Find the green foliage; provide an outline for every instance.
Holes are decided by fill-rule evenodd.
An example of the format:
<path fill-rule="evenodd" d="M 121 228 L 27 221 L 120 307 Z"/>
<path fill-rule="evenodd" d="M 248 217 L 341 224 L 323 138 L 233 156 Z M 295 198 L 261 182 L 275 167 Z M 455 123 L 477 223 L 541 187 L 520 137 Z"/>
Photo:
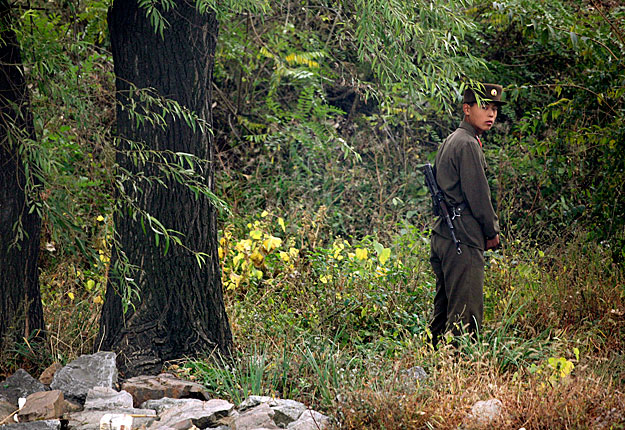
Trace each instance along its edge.
<path fill-rule="evenodd" d="M 138 0 L 139 7 L 145 10 L 146 17 L 148 18 L 155 32 L 160 34 L 161 38 L 163 37 L 163 30 L 169 26 L 169 24 L 163 16 L 163 12 L 167 12 L 176 6 L 174 0 Z"/>
<path fill-rule="evenodd" d="M 615 144 L 623 139 L 625 79 L 623 63 L 623 30 L 617 23 L 623 20 L 623 8 L 594 2 L 592 8 L 581 7 L 569 1 L 543 2 L 512 0 L 495 3 L 494 8 L 479 16 L 485 34 L 490 34 L 494 42 L 484 38 L 478 39 L 492 67 L 489 78 L 511 83 L 508 100 L 515 104 L 503 111 L 514 121 L 500 141 L 502 145 L 494 159 L 502 168 L 499 174 L 505 222 L 514 228 L 547 238 L 568 233 L 582 226 L 590 227 L 592 240 L 609 242 L 616 260 L 622 260 L 625 219 L 614 208 L 622 206 L 623 162 L 623 146 Z"/>
<path fill-rule="evenodd" d="M 456 95 L 463 90 L 458 81 L 471 76 L 485 66 L 483 60 L 474 56 L 467 39 L 468 34 L 476 32 L 477 27 L 464 12 L 474 2 L 470 1 L 417 1 L 413 2 L 376 0 L 372 1 L 357 0 L 355 4 L 354 25 L 359 58 L 367 63 L 373 70 L 376 80 L 386 89 L 395 92 L 399 86 L 399 93 L 409 93 L 412 102 L 422 103 L 426 101 L 440 107 L 448 113 L 454 110 Z"/>
<path fill-rule="evenodd" d="M 35 128 L 35 139 L 23 138 L 16 142 L 26 168 L 29 211 L 36 210 L 46 223 L 42 239 L 49 250 L 42 262 L 53 264 L 71 256 L 82 255 L 85 270 L 94 265 L 104 271 L 104 265 L 100 258 L 98 241 L 106 232 L 107 225 L 95 221 L 97 217 L 110 212 L 112 204 L 109 172 L 110 160 L 107 149 L 113 108 L 109 105 L 112 85 L 112 70 L 109 57 L 94 46 L 95 38 L 99 37 L 91 26 L 89 32 L 79 32 L 60 14 L 49 14 L 42 10 L 26 9 L 15 27 L 21 46 L 23 62 L 29 84 L 31 105 Z M 75 18 L 90 17 L 96 21 L 96 8 L 77 15 L 75 10 L 69 11 Z"/>
<path fill-rule="evenodd" d="M 250 395 L 261 395 L 285 398 L 298 398 L 319 404 L 330 408 L 338 394 L 346 385 L 354 386 L 362 386 L 365 382 L 362 378 L 361 360 L 339 348 L 330 340 L 309 339 L 303 338 L 292 346 L 285 343 L 275 357 L 268 346 L 259 351 L 254 347 L 250 350 L 242 350 L 229 359 L 213 357 L 200 361 L 190 361 L 184 364 L 182 373 L 204 383 L 211 393 L 239 404 Z"/>
<path fill-rule="evenodd" d="M 408 230 L 388 248 L 369 236 L 359 243 L 352 243 L 342 238 L 337 238 L 327 244 L 318 242 L 319 219 L 306 221 L 301 225 L 291 225 L 265 212 L 261 217 L 239 232 L 232 226 L 227 226 L 221 236 L 219 253 L 221 257 L 223 282 L 226 290 L 234 301 L 232 305 L 237 309 L 245 303 L 268 297 L 256 310 L 272 314 L 263 330 L 268 330 L 268 336 L 281 336 L 274 329 L 285 325 L 302 324 L 309 330 L 316 331 L 328 326 L 337 333 L 334 341 L 344 344 L 357 340 L 364 343 L 374 341 L 391 345 L 397 342 L 407 333 L 418 334 L 424 329 L 430 293 L 423 287 L 412 288 L 415 272 L 421 273 L 426 260 L 423 256 L 425 242 L 420 239 L 415 240 L 416 230 Z M 419 250 L 414 256 L 405 253 L 406 249 Z M 249 324 L 257 325 L 256 319 L 250 314 Z M 304 306 L 295 313 L 290 308 L 294 307 Z M 389 291 L 386 285 L 394 285 L 395 291 Z M 406 254 L 403 260 L 398 257 L 399 252 Z"/>
<path fill-rule="evenodd" d="M 420 155 L 430 149 L 425 145 L 438 143 L 454 118 L 439 119 L 441 110 L 449 111 L 463 88 L 462 80 L 485 64 L 471 54 L 466 39 L 475 26 L 463 11 L 466 3 L 412 4 L 401 2 L 342 2 L 334 6 L 318 0 L 301 9 L 289 1 L 275 3 L 266 15 L 232 14 L 222 20 L 215 70 L 215 107 L 216 141 L 226 168 L 217 183 L 226 199 L 254 208 L 266 207 L 268 202 L 302 212 L 316 212 L 320 205 L 328 206 L 333 228 L 339 234 L 362 234 L 367 225 L 377 230 L 408 216 L 413 218 L 425 204 L 425 190 L 416 168 Z M 244 195 L 232 188 L 237 176 L 246 180 L 250 191 Z M 319 202 L 312 206 L 299 197 L 314 194 Z M 452 23 L 443 30 L 439 27 L 447 16 Z M 301 208 L 293 208 L 292 201 L 301 202 Z M 396 38 L 402 42 L 391 43 Z"/>
<path fill-rule="evenodd" d="M 449 405 L 475 395 L 477 399 L 494 395 L 509 404 L 516 424 L 526 419 L 523 405 L 548 398 L 580 407 L 615 392 L 608 381 L 615 376 L 596 364 L 604 361 L 591 358 L 605 353 L 611 369 L 618 365 L 618 353 L 622 348 L 622 319 L 619 315 L 625 307 L 622 286 L 622 273 L 599 247 L 587 248 L 582 240 L 542 250 L 512 247 L 505 254 L 490 252 L 486 286 L 486 306 L 490 310 L 483 330 L 474 341 L 467 336 L 456 339 L 457 347 L 445 346 L 434 352 L 427 343 L 426 325 L 434 287 L 428 264 L 428 240 L 416 229 L 408 228 L 387 247 L 370 237 L 358 243 L 337 239 L 320 246 L 311 231 L 269 213 L 254 218 L 241 230 L 230 226 L 226 246 L 251 240 L 250 252 L 270 237 L 281 236 L 281 244 L 265 256 L 262 279 L 243 281 L 224 292 L 238 348 L 231 361 L 213 357 L 183 363 L 181 374 L 203 382 L 214 395 L 227 398 L 237 403 L 252 394 L 298 399 L 335 414 L 346 428 L 363 428 L 351 421 L 360 409 L 371 420 L 399 407 L 395 429 L 410 418 L 403 413 L 418 408 L 418 419 L 436 423 L 439 415 L 458 423 L 463 417 L 448 418 Z M 387 254 L 390 248 L 390 256 L 385 265 L 402 260 L 401 276 L 380 277 L 375 268 Z M 415 365 L 423 366 L 431 377 L 419 382 L 404 379 L 404 371 Z M 280 249 L 287 243 L 298 243 L 297 259 L 280 260 Z M 561 410 L 545 408 L 544 416 L 557 422 Z M 604 378 L 599 393 L 589 388 L 592 378 Z M 575 266 L 559 267 L 559 263 L 572 261 L 574 255 L 584 255 Z M 587 418 L 577 417 L 575 422 L 585 422 L 598 413 L 586 410 Z M 223 262 L 228 268 L 234 252 L 226 254 Z M 562 399 L 562 389 L 573 393 L 570 400 Z M 572 291 L 579 291 L 583 299 L 570 298 Z M 576 324 L 585 314 L 589 324 Z M 342 306 L 348 297 L 355 307 Z M 390 406 L 383 399 L 395 399 Z M 357 260 L 355 249 L 363 259 Z"/>
<path fill-rule="evenodd" d="M 195 0 L 196 8 L 201 13 L 205 13 L 209 11 L 215 12 L 219 20 L 223 21 L 233 13 L 241 13 L 262 14 L 267 12 L 270 10 L 272 3 L 268 0 L 227 0 L 218 2 L 214 0 Z"/>

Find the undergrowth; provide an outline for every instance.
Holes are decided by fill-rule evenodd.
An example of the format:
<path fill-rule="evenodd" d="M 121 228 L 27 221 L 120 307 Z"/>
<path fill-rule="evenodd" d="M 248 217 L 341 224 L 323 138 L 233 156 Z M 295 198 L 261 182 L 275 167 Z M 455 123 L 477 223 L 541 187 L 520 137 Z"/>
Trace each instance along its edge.
<path fill-rule="evenodd" d="M 429 233 L 404 222 L 385 235 L 391 241 L 372 234 L 361 238 L 325 236 L 327 218 L 323 206 L 316 214 L 294 217 L 275 211 L 265 211 L 224 226 L 220 234 L 220 251 L 225 299 L 236 345 L 231 358 L 210 357 L 173 362 L 168 370 L 204 384 L 212 395 L 238 403 L 251 394 L 295 399 L 334 416 L 336 429 L 494 428 L 623 428 L 625 361 L 623 356 L 625 296 L 622 267 L 613 264 L 609 252 L 599 244 L 591 244 L 583 237 L 542 249 L 512 240 L 505 241 L 503 249 L 487 252 L 484 327 L 475 340 L 461 338 L 456 349 L 449 344 L 434 352 L 429 345 L 427 325 L 435 284 L 429 265 Z M 27 341 L 2 354 L 8 366 L 17 366 L 29 357 L 40 368 L 54 361 L 65 362 L 92 349 L 105 274 L 104 267 L 81 268 L 69 260 L 60 265 L 64 270 L 42 273 L 43 294 L 49 333 L 47 354 L 31 350 Z M 468 418 L 473 403 L 493 398 L 501 400 L 504 410 L 500 422 L 482 425 Z M 406 376 L 417 366 L 421 366 L 429 377 L 418 381 Z M 96 219 L 98 236 L 104 241 L 109 227 Z M 108 251 L 101 240 L 104 261 Z"/>
<path fill-rule="evenodd" d="M 231 360 L 210 358 L 188 361 L 177 367 L 179 372 L 206 384 L 216 395 L 238 402 L 250 394 L 295 398 L 336 417 L 336 428 L 354 429 L 475 428 L 617 428 L 623 421 L 623 360 L 621 352 L 625 303 L 622 269 L 612 264 L 609 251 L 582 239 L 542 250 L 509 240 L 502 250 L 489 252 L 485 293 L 486 316 L 484 328 L 475 341 L 461 337 L 457 350 L 450 345 L 434 352 L 428 344 L 427 324 L 435 283 L 428 264 L 429 246 L 426 232 L 404 224 L 396 229 L 392 242 L 382 244 L 375 238 L 318 240 L 313 234 L 323 216 L 292 224 L 276 214 L 265 212 L 241 228 L 226 228 L 222 241 L 226 295 L 237 350 Z M 500 422 L 481 426 L 467 418 L 473 403 L 492 398 L 501 400 L 505 411 Z M 411 382 L 402 376 L 416 365 L 424 368 L 429 376 L 425 380 Z"/>

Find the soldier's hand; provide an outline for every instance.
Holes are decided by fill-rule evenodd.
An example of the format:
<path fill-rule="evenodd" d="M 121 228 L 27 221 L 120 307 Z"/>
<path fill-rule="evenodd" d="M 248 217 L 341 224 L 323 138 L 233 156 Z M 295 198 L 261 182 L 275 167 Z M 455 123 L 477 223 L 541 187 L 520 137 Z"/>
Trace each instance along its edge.
<path fill-rule="evenodd" d="M 499 246 L 500 242 L 499 238 L 499 234 L 498 233 L 495 237 L 486 240 L 486 250 L 494 249 Z"/>

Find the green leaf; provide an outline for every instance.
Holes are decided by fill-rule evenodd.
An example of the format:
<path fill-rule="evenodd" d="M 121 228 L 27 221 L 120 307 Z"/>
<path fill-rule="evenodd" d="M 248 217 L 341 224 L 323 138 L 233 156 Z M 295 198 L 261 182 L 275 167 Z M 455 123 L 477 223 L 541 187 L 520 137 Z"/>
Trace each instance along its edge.
<path fill-rule="evenodd" d="M 386 261 L 387 262 L 391 255 L 391 249 L 389 248 L 384 248 L 380 254 L 379 253 L 379 258 L 381 265 L 385 265 Z"/>
<path fill-rule="evenodd" d="M 167 235 L 165 237 L 165 246 L 163 255 L 166 256 L 170 245 L 170 237 L 171 236 Z"/>
<path fill-rule="evenodd" d="M 374 249 L 379 258 L 380 254 L 381 255 L 384 250 L 384 246 L 377 241 L 374 241 L 373 244 Z"/>

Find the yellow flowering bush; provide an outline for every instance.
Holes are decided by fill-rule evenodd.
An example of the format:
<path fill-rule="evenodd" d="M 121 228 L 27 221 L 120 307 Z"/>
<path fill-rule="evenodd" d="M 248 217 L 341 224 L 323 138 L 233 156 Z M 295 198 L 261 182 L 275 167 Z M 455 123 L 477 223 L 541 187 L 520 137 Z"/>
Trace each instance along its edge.
<path fill-rule="evenodd" d="M 304 234 L 288 234 L 284 218 L 263 211 L 256 219 L 248 223 L 244 229 L 236 231 L 234 224 L 229 224 L 221 231 L 218 250 L 222 274 L 223 284 L 226 290 L 246 289 L 249 285 L 264 282 L 272 284 L 278 276 L 294 272 L 298 264 L 306 263 L 313 273 L 318 283 L 327 284 L 337 280 L 337 274 L 341 273 L 340 278 L 347 279 L 354 277 L 382 277 L 387 275 L 390 267 L 391 249 L 385 247 L 376 241 L 365 240 L 360 244 L 355 245 L 342 238 L 336 238 L 328 248 L 308 243 Z M 301 247 L 306 248 L 306 257 L 302 260 Z M 401 267 L 401 262 L 395 261 L 394 266 Z"/>
<path fill-rule="evenodd" d="M 254 222 L 248 223 L 240 238 L 236 237 L 233 224 L 227 225 L 221 233 L 218 250 L 222 274 L 222 280 L 224 287 L 228 290 L 236 290 L 251 283 L 263 280 L 271 282 L 271 273 L 276 271 L 285 272 L 292 271 L 299 255 L 299 249 L 293 246 L 293 239 L 287 243 L 277 234 L 286 234 L 286 228 L 283 217 L 273 217 L 265 210 Z"/>

